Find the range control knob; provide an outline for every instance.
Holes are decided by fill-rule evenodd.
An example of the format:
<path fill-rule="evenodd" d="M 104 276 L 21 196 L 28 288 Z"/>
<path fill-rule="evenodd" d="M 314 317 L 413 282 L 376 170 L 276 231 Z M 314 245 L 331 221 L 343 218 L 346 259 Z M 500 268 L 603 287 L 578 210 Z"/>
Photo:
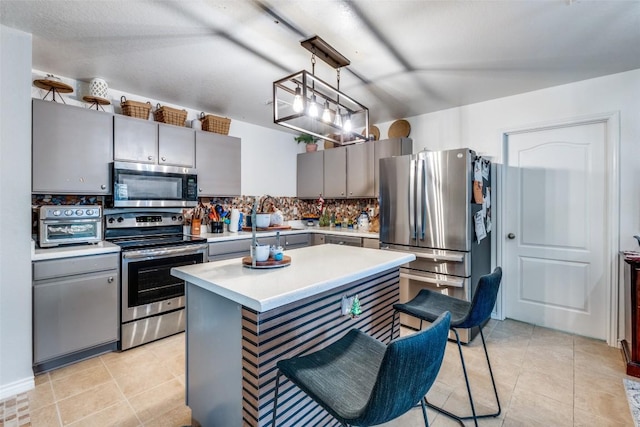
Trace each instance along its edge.
<path fill-rule="evenodd" d="M 177 219 L 175 215 L 171 217 L 171 221 L 175 222 Z"/>
<path fill-rule="evenodd" d="M 182 215 L 179 215 L 178 217 L 178 221 L 182 222 L 183 220 L 183 219 Z"/>
<path fill-rule="evenodd" d="M 122 223 L 124 221 L 123 217 L 118 217 L 117 220 L 118 223 Z"/>
<path fill-rule="evenodd" d="M 112 224 L 113 222 L 114 224 L 115 219 L 114 221 L 114 218 L 110 217 L 109 219 L 108 217 L 108 221 L 107 219 L 108 223 Z"/>
<path fill-rule="evenodd" d="M 91 209 L 89 209 L 85 212 L 87 213 L 85 214 L 90 216 L 94 214 L 94 211 Z"/>
<path fill-rule="evenodd" d="M 84 210 L 77 209 L 79 210 L 75 210 L 77 211 L 75 212 L 77 216 L 82 216 L 84 212 L 82 211 Z"/>
<path fill-rule="evenodd" d="M 65 210 L 64 212 L 65 216 L 69 216 L 73 215 L 73 210 L 67 209 L 69 210 Z"/>
<path fill-rule="evenodd" d="M 53 212 L 52 212 L 54 216 L 60 216 L 62 212 L 60 210 L 56 209 L 57 210 L 53 210 Z"/>

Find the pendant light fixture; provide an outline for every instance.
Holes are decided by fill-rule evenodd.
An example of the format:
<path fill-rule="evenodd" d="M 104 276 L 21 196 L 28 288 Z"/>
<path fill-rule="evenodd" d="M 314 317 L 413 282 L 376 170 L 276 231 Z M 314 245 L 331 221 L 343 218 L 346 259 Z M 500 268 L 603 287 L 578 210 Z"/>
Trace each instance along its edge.
<path fill-rule="evenodd" d="M 362 142 L 369 139 L 369 109 L 340 91 L 340 68 L 351 62 L 318 36 L 314 36 L 301 42 L 301 45 L 311 52 L 312 73 L 304 70 L 285 77 L 273 83 L 273 105 L 274 123 L 339 144 Z M 316 56 L 337 70 L 337 83 L 335 87 L 316 77 L 315 72 Z M 363 128 L 364 136 L 353 130 Z"/>

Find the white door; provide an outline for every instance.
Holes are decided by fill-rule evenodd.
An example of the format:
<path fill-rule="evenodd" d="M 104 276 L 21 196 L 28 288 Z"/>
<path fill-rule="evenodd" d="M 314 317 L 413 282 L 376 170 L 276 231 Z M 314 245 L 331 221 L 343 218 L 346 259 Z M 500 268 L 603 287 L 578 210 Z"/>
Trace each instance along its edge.
<path fill-rule="evenodd" d="M 598 122 L 511 134 L 507 135 L 506 156 L 506 204 L 504 256 L 506 281 L 504 281 L 506 317 L 542 326 L 600 339 L 606 339 L 608 323 L 609 266 L 605 259 L 608 252 L 606 219 L 607 205 L 607 177 L 606 122 Z"/>

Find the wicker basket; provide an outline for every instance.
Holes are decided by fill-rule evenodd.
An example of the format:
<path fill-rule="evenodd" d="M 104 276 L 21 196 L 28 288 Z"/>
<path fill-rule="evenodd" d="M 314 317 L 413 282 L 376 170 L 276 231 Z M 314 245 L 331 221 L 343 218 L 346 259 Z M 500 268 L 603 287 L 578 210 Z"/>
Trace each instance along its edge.
<path fill-rule="evenodd" d="M 178 126 L 185 126 L 185 123 L 187 115 L 187 111 L 164 106 L 160 106 L 160 104 L 157 104 L 157 108 L 154 112 L 154 120 L 158 122 L 170 124 Z"/>
<path fill-rule="evenodd" d="M 231 119 L 221 117 L 213 115 L 206 115 L 202 112 L 200 119 L 202 123 L 202 129 L 205 131 L 213 132 L 225 135 L 228 135 Z"/>
<path fill-rule="evenodd" d="M 123 95 L 121 98 L 121 103 L 122 113 L 125 115 L 137 118 L 148 120 L 151 108 L 151 104 L 147 101 L 146 103 L 128 100 Z"/>

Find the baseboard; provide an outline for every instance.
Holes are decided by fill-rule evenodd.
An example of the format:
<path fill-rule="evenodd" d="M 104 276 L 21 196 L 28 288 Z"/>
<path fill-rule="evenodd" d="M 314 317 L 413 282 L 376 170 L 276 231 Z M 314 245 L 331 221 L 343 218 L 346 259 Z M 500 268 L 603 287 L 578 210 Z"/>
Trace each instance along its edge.
<path fill-rule="evenodd" d="M 0 385 L 0 401 L 1 401 L 16 395 L 22 393 L 32 390 L 35 386 L 34 375 L 26 378 L 6 384 Z"/>

